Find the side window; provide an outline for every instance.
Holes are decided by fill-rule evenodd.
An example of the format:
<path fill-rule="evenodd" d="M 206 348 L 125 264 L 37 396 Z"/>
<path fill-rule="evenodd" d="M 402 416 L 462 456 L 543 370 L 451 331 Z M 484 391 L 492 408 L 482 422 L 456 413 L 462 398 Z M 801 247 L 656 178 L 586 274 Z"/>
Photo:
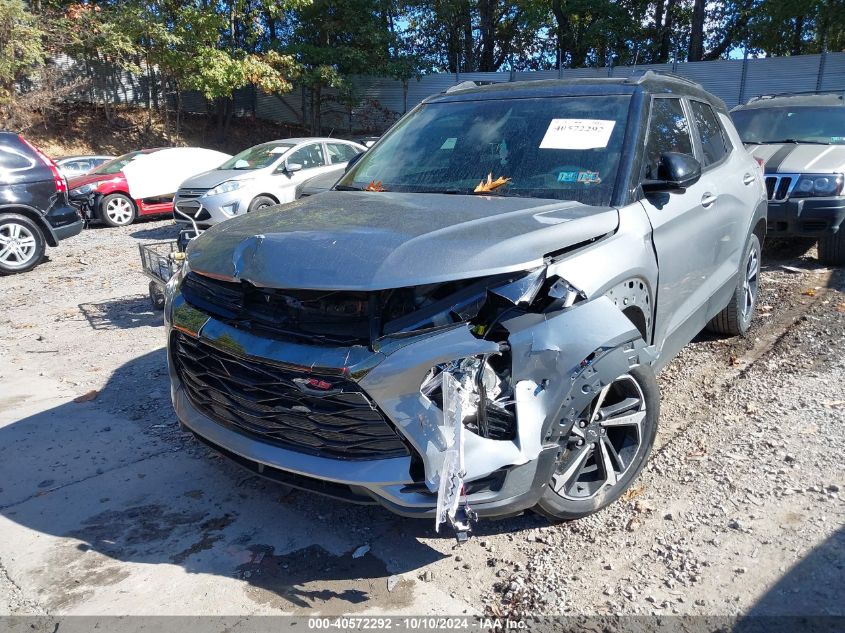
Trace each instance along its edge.
<path fill-rule="evenodd" d="M 4 148 L 0 148 L 0 172 L 10 172 L 28 169 L 34 166 L 34 161 L 26 156 L 13 150 Z"/>
<path fill-rule="evenodd" d="M 321 144 L 315 143 L 303 147 L 295 151 L 288 157 L 287 162 L 301 164 L 303 169 L 309 169 L 326 165 L 322 151 Z"/>
<path fill-rule="evenodd" d="M 353 146 L 341 143 L 327 143 L 326 147 L 328 151 L 328 155 L 330 164 L 335 164 L 347 162 L 357 155 L 358 151 Z"/>
<path fill-rule="evenodd" d="M 703 159 L 702 163 L 705 167 L 721 160 L 731 149 L 725 133 L 715 113 L 709 105 L 698 101 L 690 101 L 694 121 L 699 134 L 703 152 Z"/>
<path fill-rule="evenodd" d="M 654 98 L 652 102 L 651 116 L 646 147 L 646 161 L 645 176 L 648 180 L 657 178 L 657 165 L 661 154 L 665 152 L 676 152 L 694 155 L 690 133 L 690 129 L 680 99 L 676 98 Z"/>

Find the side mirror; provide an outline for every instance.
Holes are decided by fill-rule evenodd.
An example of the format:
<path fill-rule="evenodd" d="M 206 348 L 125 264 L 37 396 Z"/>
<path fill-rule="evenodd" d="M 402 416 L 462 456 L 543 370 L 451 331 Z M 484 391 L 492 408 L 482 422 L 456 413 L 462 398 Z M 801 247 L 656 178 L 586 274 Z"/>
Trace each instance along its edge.
<path fill-rule="evenodd" d="M 349 160 L 345 168 L 344 173 L 346 173 L 364 156 L 365 152 L 361 152 Z"/>
<path fill-rule="evenodd" d="M 285 162 L 285 171 L 289 173 L 293 173 L 299 171 L 303 169 L 303 165 L 299 163 Z"/>
<path fill-rule="evenodd" d="M 647 193 L 660 192 L 677 192 L 682 191 L 696 183 L 701 177 L 701 163 L 689 154 L 674 152 L 665 152 L 660 155 L 657 170 L 657 179 L 645 180 L 641 184 L 643 191 Z"/>

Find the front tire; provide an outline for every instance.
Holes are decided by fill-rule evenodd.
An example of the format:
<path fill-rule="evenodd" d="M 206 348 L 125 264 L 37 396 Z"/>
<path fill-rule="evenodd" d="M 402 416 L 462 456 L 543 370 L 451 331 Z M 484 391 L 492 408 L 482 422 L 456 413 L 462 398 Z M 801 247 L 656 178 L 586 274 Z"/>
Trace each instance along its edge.
<path fill-rule="evenodd" d="M 35 267 L 43 258 L 46 248 L 46 242 L 42 231 L 35 222 L 26 216 L 15 214 L 0 215 L 0 275 L 6 275 L 20 273 L 28 271 Z"/>
<path fill-rule="evenodd" d="M 248 213 L 260 210 L 278 204 L 274 199 L 267 196 L 262 196 L 260 195 L 253 199 L 250 204 L 248 208 Z"/>
<path fill-rule="evenodd" d="M 114 193 L 105 196 L 102 200 L 100 206 L 100 219 L 107 225 L 113 227 L 118 227 L 130 225 L 136 220 L 137 212 L 134 202 L 126 195 L 119 193 Z"/>
<path fill-rule="evenodd" d="M 837 266 L 845 266 L 845 223 L 843 223 L 835 234 L 825 235 L 818 240 L 818 256 L 820 261 L 828 265 Z"/>
<path fill-rule="evenodd" d="M 647 366 L 636 366 L 606 386 L 579 416 L 567 437 L 561 438 L 561 448 L 556 469 L 534 511 L 554 521 L 578 519 L 603 509 L 621 496 L 639 475 L 646 462 L 656 436 L 659 414 L 659 391 L 653 370 Z"/>
<path fill-rule="evenodd" d="M 745 336 L 750 328 L 759 290 L 759 277 L 761 253 L 760 241 L 756 235 L 752 234 L 749 239 L 743 260 L 743 264 L 739 272 L 739 280 L 733 296 L 728 305 L 707 324 L 707 329 L 716 333 L 733 336 Z"/>

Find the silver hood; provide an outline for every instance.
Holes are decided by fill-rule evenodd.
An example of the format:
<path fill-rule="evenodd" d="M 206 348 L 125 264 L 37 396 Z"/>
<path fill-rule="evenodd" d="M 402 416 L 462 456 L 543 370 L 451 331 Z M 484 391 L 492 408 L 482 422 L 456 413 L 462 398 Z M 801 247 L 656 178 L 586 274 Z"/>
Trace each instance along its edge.
<path fill-rule="evenodd" d="M 530 198 L 467 196 L 436 194 L 341 192 L 332 191 L 285 205 L 234 218 L 216 226 L 193 242 L 187 253 L 191 270 L 223 278 L 245 280 L 261 287 L 328 290 L 377 290 L 480 277 L 540 266 L 545 255 L 615 231 L 618 225 L 618 211 L 605 207 L 592 207 L 574 202 Z"/>
<path fill-rule="evenodd" d="M 761 158 L 765 162 L 764 173 L 786 173 L 790 174 L 803 173 L 845 173 L 845 145 L 826 145 L 814 144 L 788 143 L 786 144 L 764 144 L 760 145 L 750 144 L 746 146 L 749 153 L 756 158 Z"/>
<path fill-rule="evenodd" d="M 252 179 L 264 173 L 264 169 L 254 170 L 229 170 L 213 169 L 196 175 L 186 180 L 180 185 L 180 189 L 184 188 L 193 189 L 210 189 L 226 181 L 233 180 L 237 180 Z"/>

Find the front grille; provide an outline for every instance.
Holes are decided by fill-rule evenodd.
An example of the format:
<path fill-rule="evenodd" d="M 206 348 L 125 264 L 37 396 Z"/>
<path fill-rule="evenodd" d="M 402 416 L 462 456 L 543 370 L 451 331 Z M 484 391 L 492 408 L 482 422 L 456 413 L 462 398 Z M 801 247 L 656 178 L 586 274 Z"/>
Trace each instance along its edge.
<path fill-rule="evenodd" d="M 341 292 L 260 288 L 248 283 L 228 282 L 213 279 L 192 272 L 187 275 L 181 288 L 182 295 L 188 303 L 215 317 L 226 320 L 237 319 L 239 326 L 285 337 L 299 337 L 312 343 L 338 344 L 343 345 L 370 344 L 370 292 Z"/>
<path fill-rule="evenodd" d="M 353 460 L 382 459 L 409 455 L 408 449 L 384 415 L 355 383 L 342 377 L 321 375 L 234 355 L 196 338 L 175 331 L 171 344 L 173 363 L 190 401 L 201 413 L 225 426 L 292 450 L 336 459 Z"/>
<path fill-rule="evenodd" d="M 803 231 L 812 232 L 818 232 L 825 231 L 828 227 L 828 222 L 824 220 L 810 220 L 802 222 L 801 227 Z"/>
<path fill-rule="evenodd" d="M 777 200 L 781 201 L 787 199 L 791 191 L 792 186 L 795 179 L 795 175 L 766 175 L 765 182 L 768 200 Z"/>
<path fill-rule="evenodd" d="M 184 188 L 178 190 L 176 198 L 182 200 L 195 199 L 201 197 L 207 193 L 210 189 L 196 188 Z"/>

